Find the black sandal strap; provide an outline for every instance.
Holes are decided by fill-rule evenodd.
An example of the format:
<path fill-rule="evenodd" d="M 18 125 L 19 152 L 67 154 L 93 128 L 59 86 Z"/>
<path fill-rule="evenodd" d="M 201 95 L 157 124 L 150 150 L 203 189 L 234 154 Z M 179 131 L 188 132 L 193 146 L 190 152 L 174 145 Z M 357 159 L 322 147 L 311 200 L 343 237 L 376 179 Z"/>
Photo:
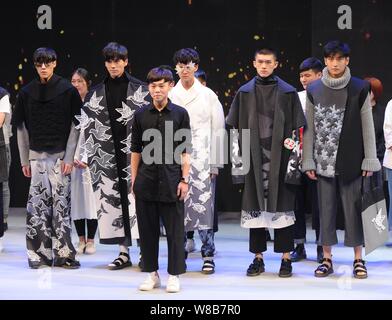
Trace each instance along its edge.
<path fill-rule="evenodd" d="M 116 266 L 119 266 L 124 264 L 128 262 L 130 258 L 128 253 L 120 252 L 119 257 L 115 259 L 112 263 L 113 264 Z M 127 258 L 127 260 L 123 260 L 121 257 L 123 256 Z"/>

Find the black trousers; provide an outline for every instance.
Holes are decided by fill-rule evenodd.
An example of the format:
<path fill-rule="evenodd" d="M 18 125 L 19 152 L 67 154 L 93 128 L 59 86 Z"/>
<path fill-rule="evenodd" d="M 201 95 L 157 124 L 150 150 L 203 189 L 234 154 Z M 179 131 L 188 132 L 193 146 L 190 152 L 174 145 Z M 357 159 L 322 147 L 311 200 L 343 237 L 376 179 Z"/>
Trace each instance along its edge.
<path fill-rule="evenodd" d="M 319 231 L 319 212 L 318 203 L 317 186 L 317 182 L 309 179 L 305 174 L 302 177 L 302 185 L 297 189 L 296 200 L 296 209 L 295 211 L 296 221 L 294 225 L 294 239 L 295 243 L 306 243 L 306 213 L 311 212 L 312 215 L 313 227 L 316 233 L 316 241 L 318 241 Z"/>
<path fill-rule="evenodd" d="M 279 253 L 285 253 L 294 250 L 294 246 L 293 231 L 294 228 L 293 225 L 291 226 L 279 229 L 274 229 L 274 252 Z M 249 251 L 253 253 L 259 253 L 263 252 L 267 250 L 267 245 L 265 228 L 251 228 L 250 231 L 249 247 Z"/>
<path fill-rule="evenodd" d="M 0 238 L 3 237 L 4 233 L 4 216 L 3 199 L 3 183 L 0 183 Z"/>
<path fill-rule="evenodd" d="M 166 231 L 168 247 L 168 266 L 167 270 L 170 275 L 177 275 L 185 273 L 184 229 L 184 201 L 179 201 L 170 203 L 147 201 L 136 198 L 136 212 L 139 231 L 141 251 L 143 256 L 143 272 L 152 272 L 159 269 L 158 259 L 159 255 L 160 219 L 161 218 Z"/>
<path fill-rule="evenodd" d="M 97 230 L 98 224 L 98 223 L 97 219 L 77 219 L 79 220 L 74 220 L 74 222 L 76 229 L 77 233 L 79 237 L 86 236 L 86 229 L 85 231 L 86 224 L 86 220 L 87 222 L 87 239 L 94 239 Z"/>

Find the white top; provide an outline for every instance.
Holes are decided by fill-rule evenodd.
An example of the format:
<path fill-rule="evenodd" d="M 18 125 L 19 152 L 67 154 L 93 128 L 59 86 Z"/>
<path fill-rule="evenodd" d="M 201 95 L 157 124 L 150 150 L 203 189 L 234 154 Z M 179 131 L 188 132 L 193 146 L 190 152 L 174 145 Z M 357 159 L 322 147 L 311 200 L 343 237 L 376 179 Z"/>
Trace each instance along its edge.
<path fill-rule="evenodd" d="M 8 94 L 7 96 L 6 94 L 4 97 L 0 99 L 0 112 L 6 113 L 10 113 L 11 109 L 9 98 Z"/>
<path fill-rule="evenodd" d="M 301 104 L 304 114 L 305 114 L 306 108 L 306 90 L 305 90 L 298 92 L 298 94 Z"/>
<path fill-rule="evenodd" d="M 11 107 L 8 94 L 4 96 L 4 97 L 0 99 L 0 112 L 5 113 L 5 120 L 1 129 L 0 130 L 3 129 L 5 144 L 10 144 L 9 139 L 11 135 L 10 120 Z"/>
<path fill-rule="evenodd" d="M 383 129 L 384 131 L 385 145 L 386 149 L 383 162 L 383 166 L 389 169 L 392 169 L 392 150 L 389 150 L 390 147 L 392 147 L 392 100 L 390 100 L 386 107 L 385 114 Z"/>

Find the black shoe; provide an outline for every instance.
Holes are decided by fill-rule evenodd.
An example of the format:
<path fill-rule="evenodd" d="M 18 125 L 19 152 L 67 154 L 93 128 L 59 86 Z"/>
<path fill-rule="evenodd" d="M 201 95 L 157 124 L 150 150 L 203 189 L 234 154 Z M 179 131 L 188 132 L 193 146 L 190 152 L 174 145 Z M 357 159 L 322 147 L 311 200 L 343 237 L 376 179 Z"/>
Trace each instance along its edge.
<path fill-rule="evenodd" d="M 4 225 L 3 230 L 4 232 L 8 230 L 8 223 L 6 222 L 4 222 L 3 227 Z"/>
<path fill-rule="evenodd" d="M 303 244 L 298 244 L 294 250 L 290 255 L 292 263 L 293 262 L 297 262 L 307 258 L 306 252 L 305 248 Z"/>
<path fill-rule="evenodd" d="M 279 277 L 287 278 L 292 276 L 292 261 L 288 259 L 282 259 L 281 266 L 279 272 Z"/>
<path fill-rule="evenodd" d="M 55 262 L 54 266 L 59 267 L 61 267 L 67 269 L 76 269 L 80 268 L 80 263 L 79 261 L 68 258 L 61 264 L 56 264 Z"/>
<path fill-rule="evenodd" d="M 269 230 L 264 231 L 266 232 L 266 241 L 268 242 L 272 242 L 273 241 L 270 234 Z"/>
<path fill-rule="evenodd" d="M 144 267 L 142 255 L 140 253 L 139 258 L 138 266 L 142 271 Z"/>
<path fill-rule="evenodd" d="M 321 264 L 323 260 L 324 256 L 323 258 L 323 250 L 322 246 L 319 246 L 318 244 L 317 249 L 317 259 L 318 263 L 320 263 Z"/>
<path fill-rule="evenodd" d="M 253 262 L 250 264 L 247 270 L 247 276 L 255 276 L 259 275 L 265 271 L 265 266 L 264 262 L 262 258 L 254 258 Z"/>
<path fill-rule="evenodd" d="M 188 257 L 188 253 L 185 249 L 185 259 L 186 261 Z"/>

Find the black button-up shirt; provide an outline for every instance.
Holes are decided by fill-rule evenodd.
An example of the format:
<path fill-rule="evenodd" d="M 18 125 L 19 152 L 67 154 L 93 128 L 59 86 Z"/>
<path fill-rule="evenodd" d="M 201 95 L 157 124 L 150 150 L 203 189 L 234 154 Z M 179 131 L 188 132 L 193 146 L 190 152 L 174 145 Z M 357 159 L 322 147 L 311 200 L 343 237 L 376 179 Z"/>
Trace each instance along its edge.
<path fill-rule="evenodd" d="M 183 153 L 191 153 L 191 137 L 189 116 L 187 111 L 183 108 L 168 101 L 168 105 L 159 112 L 152 103 L 136 111 L 134 117 L 134 122 L 132 128 L 131 151 L 137 153 L 142 153 L 142 158 L 138 170 L 133 189 L 136 197 L 146 201 L 173 202 L 178 201 L 177 192 L 177 188 L 182 175 L 181 166 L 181 162 L 176 160 L 174 156 L 177 147 L 179 147 L 179 155 Z M 174 140 L 176 132 L 181 129 L 185 129 L 186 136 Z M 149 129 L 155 129 L 153 137 L 145 131 Z M 143 142 L 143 133 L 148 135 Z M 153 144 L 161 148 L 152 148 Z M 173 148 L 168 147 L 171 142 Z"/>

